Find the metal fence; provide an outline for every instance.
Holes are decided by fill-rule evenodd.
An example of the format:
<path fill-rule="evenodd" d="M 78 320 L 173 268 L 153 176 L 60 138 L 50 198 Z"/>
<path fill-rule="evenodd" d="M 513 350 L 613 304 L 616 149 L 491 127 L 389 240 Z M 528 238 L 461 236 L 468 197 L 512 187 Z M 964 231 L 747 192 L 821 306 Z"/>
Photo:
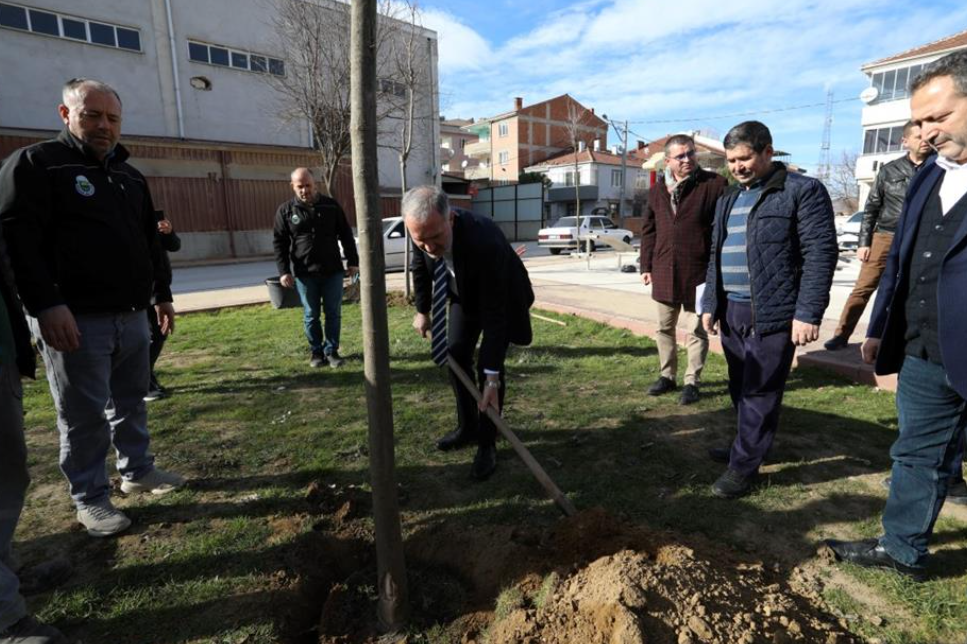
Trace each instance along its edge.
<path fill-rule="evenodd" d="M 537 234 L 543 223 L 544 187 L 542 183 L 530 183 L 495 187 L 480 190 L 472 200 L 472 209 L 474 213 L 491 218 L 501 229 L 506 237 L 512 241 L 521 241 L 536 240 Z"/>

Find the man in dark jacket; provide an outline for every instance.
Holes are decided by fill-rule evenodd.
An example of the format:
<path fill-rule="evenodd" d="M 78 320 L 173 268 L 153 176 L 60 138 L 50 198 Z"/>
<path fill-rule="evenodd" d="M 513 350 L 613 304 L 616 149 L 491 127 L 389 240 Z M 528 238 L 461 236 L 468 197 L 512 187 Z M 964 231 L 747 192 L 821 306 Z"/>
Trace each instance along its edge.
<path fill-rule="evenodd" d="M 66 127 L 58 138 L 16 151 L 0 170 L 0 216 L 21 299 L 31 317 L 30 324 L 44 359 L 50 387 L 58 413 L 61 469 L 69 480 L 78 520 L 92 536 L 111 536 L 126 529 L 131 521 L 110 503 L 110 486 L 103 463 L 113 442 L 124 493 L 145 492 L 163 494 L 183 485 L 183 477 L 156 468 L 151 454 L 144 397 L 148 387 L 149 328 L 144 312 L 153 302 L 161 328 L 166 334 L 174 328 L 174 310 L 147 182 L 135 168 L 125 162 L 129 153 L 120 145 L 121 101 L 114 89 L 98 81 L 74 78 L 65 85 L 59 112 Z"/>
<path fill-rule="evenodd" d="M 921 126 L 923 138 L 938 152 L 912 180 L 883 275 L 862 352 L 865 362 L 875 363 L 876 374 L 899 373 L 896 396 L 900 432 L 890 451 L 893 462 L 890 490 L 882 518 L 883 534 L 879 539 L 826 542 L 839 558 L 863 566 L 891 569 L 920 579 L 930 539 L 952 481 L 961 474 L 959 462 L 967 421 L 967 260 L 967 51 L 947 55 L 930 65 L 911 83 L 911 118 Z"/>
<path fill-rule="evenodd" d="M 30 479 L 27 464 L 27 450 L 24 436 L 21 376 L 35 378 L 34 350 L 31 345 L 29 332 L 16 292 L 16 288 L 3 239 L 0 234 L 0 642 L 31 642 L 37 644 L 61 644 L 67 641 L 57 629 L 38 622 L 28 615 L 23 597 L 20 591 L 20 581 L 12 569 L 10 558 L 13 537 L 24 503 L 25 495 Z"/>
<path fill-rule="evenodd" d="M 835 333 L 824 345 L 827 350 L 836 350 L 846 347 L 852 334 L 870 298 L 879 284 L 910 180 L 919 171 L 930 152 L 929 144 L 922 139 L 920 127 L 909 120 L 904 126 L 901 142 L 907 154 L 882 166 L 878 173 L 866 202 L 859 238 L 857 257 L 862 264 L 859 276 L 843 310 Z"/>
<path fill-rule="evenodd" d="M 774 439 L 785 385 L 796 347 L 817 340 L 838 257 L 832 204 L 825 188 L 818 180 L 790 172 L 783 164 L 773 161 L 772 137 L 766 125 L 752 120 L 733 127 L 723 140 L 729 169 L 741 186 L 718 199 L 708 271 L 702 306 L 702 322 L 709 333 L 716 334 L 719 325 L 729 371 L 729 392 L 738 413 L 738 431 L 730 449 L 712 449 L 709 456 L 729 466 L 712 487 L 713 494 L 729 499 L 747 494 Z"/>
<path fill-rule="evenodd" d="M 167 389 L 160 384 L 155 371 L 155 365 L 162 351 L 168 335 L 162 332 L 156 316 L 149 309 L 146 314 L 151 330 L 151 338 L 149 352 L 150 378 L 149 383 L 149 389 L 145 398 L 146 402 L 154 401 L 168 396 Z M 157 226 L 167 275 L 171 273 L 171 267 L 168 253 L 180 251 L 182 241 L 175 231 L 170 220 L 165 217 L 164 211 L 156 211 L 155 215 L 158 220 Z"/>
<path fill-rule="evenodd" d="M 492 406 L 499 412 L 503 407 L 506 380 L 504 362 L 509 344 L 528 345 L 532 338 L 529 312 L 534 296 L 526 269 L 500 230 L 491 220 L 471 213 L 450 208 L 447 195 L 436 186 L 422 186 L 406 192 L 401 207 L 405 223 L 416 248 L 411 263 L 413 273 L 416 309 L 413 326 L 424 338 L 431 332 L 431 355 L 438 365 L 446 365 L 448 353 L 471 378 L 475 377 L 483 393 L 479 406 L 451 370 L 447 369 L 457 404 L 458 427 L 440 440 L 437 445 L 440 450 L 450 450 L 475 442 L 479 445 L 470 474 L 477 480 L 487 479 L 496 468 L 496 427 L 483 411 Z M 476 370 L 472 369 L 477 340 L 481 341 Z"/>
<path fill-rule="evenodd" d="M 358 273 L 358 256 L 351 229 L 341 208 L 335 199 L 317 193 L 312 172 L 307 168 L 298 168 L 291 174 L 291 184 L 296 197 L 280 206 L 276 214 L 274 228 L 274 251 L 281 284 L 285 288 L 297 287 L 304 310 L 304 327 L 311 351 L 310 367 L 320 367 L 327 363 L 335 368 L 344 362 L 339 354 L 344 270 L 339 248 L 341 242 L 350 277 Z M 320 300 L 325 318 L 324 335 L 320 317 Z"/>
<path fill-rule="evenodd" d="M 659 325 L 657 336 L 660 367 L 659 378 L 649 390 L 648 395 L 658 396 L 676 388 L 677 360 L 677 325 L 682 312 L 687 330 L 688 363 L 680 403 L 686 406 L 699 400 L 699 384 L 708 351 L 708 337 L 695 310 L 696 288 L 706 277 L 715 203 L 728 184 L 723 176 L 701 169 L 697 163 L 694 139 L 686 134 L 671 136 L 664 145 L 666 171 L 649 192 L 644 217 L 640 255 L 640 267 L 643 284 L 651 286 L 651 295 L 657 306 Z"/>

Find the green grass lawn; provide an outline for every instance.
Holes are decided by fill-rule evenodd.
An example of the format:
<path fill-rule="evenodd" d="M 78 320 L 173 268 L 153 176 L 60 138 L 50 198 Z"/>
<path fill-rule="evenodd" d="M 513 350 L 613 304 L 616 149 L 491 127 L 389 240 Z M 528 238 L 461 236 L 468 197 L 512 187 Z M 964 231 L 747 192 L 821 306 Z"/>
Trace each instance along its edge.
<path fill-rule="evenodd" d="M 306 488 L 314 480 L 343 489 L 368 484 L 367 436 L 358 305 L 343 310 L 343 369 L 310 370 L 299 311 L 244 308 L 182 317 L 157 369 L 173 396 L 149 405 L 149 420 L 158 464 L 192 478 L 189 488 L 161 498 L 116 497 L 135 525 L 119 539 L 94 540 L 77 528 L 57 460 L 55 417 L 45 381 L 26 385 L 25 398 L 33 486 L 17 537 L 21 557 L 31 564 L 53 554 L 68 554 L 78 568 L 75 578 L 57 591 L 30 599 L 33 610 L 86 642 L 164 643 L 187 642 L 247 643 L 280 641 L 287 613 L 309 610 L 296 589 L 306 574 L 306 552 L 321 519 L 306 500 Z M 657 375 L 657 353 L 650 339 L 571 317 L 565 328 L 535 320 L 535 344 L 508 355 L 508 421 L 578 508 L 599 507 L 652 528 L 702 536 L 787 569 L 810 566 L 826 578 L 826 598 L 856 632 L 889 643 L 963 643 L 967 619 L 967 513 L 945 513 L 936 530 L 932 581 L 917 585 L 886 573 L 817 564 L 814 553 L 821 538 L 875 536 L 885 495 L 878 483 L 889 467 L 888 450 L 897 429 L 892 396 L 805 368 L 790 376 L 781 428 L 764 484 L 751 496 L 731 503 L 714 498 L 708 488 L 722 470 L 704 457 L 707 447 L 727 445 L 734 430 L 722 357 L 712 355 L 705 373 L 702 402 L 686 410 L 671 395 L 656 400 L 643 394 Z M 411 309 L 391 306 L 390 321 L 396 452 L 405 534 L 448 522 L 550 525 L 560 514 L 504 442 L 500 444 L 498 472 L 483 485 L 469 480 L 470 451 L 436 452 L 435 439 L 455 426 L 452 396 L 441 371 L 429 362 L 429 345 L 410 328 Z"/>

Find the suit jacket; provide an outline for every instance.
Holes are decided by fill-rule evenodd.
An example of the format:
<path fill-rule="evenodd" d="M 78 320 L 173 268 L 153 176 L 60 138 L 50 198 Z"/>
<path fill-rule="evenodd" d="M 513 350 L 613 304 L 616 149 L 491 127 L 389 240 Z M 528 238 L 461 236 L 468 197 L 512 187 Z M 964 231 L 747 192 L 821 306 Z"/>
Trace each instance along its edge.
<path fill-rule="evenodd" d="M 507 344 L 528 345 L 532 340 L 529 308 L 534 300 L 533 290 L 525 267 L 500 230 L 491 220 L 464 210 L 452 209 L 456 214 L 454 219 L 452 249 L 455 279 L 459 300 L 466 314 L 480 323 L 483 338 L 480 346 L 478 367 L 502 372 Z M 411 264 L 417 312 L 430 314 L 433 283 L 433 267 L 435 260 L 414 247 Z"/>
<path fill-rule="evenodd" d="M 905 357 L 905 303 L 909 268 L 922 214 L 930 194 L 944 174 L 944 170 L 935 164 L 936 157 L 931 157 L 925 163 L 921 171 L 911 180 L 882 278 L 879 285 L 867 337 L 881 339 L 875 370 L 877 374 L 884 375 L 898 372 Z M 938 335 L 943 363 L 951 385 L 960 396 L 967 398 L 967 324 L 967 243 L 967 218 L 957 231 L 951 246 L 942 259 L 938 284 Z"/>
<path fill-rule="evenodd" d="M 652 273 L 652 298 L 657 301 L 672 304 L 694 305 L 696 287 L 705 281 L 708 264 L 716 201 L 727 188 L 727 180 L 720 175 L 700 169 L 684 186 L 684 192 L 676 212 L 672 209 L 671 196 L 662 177 L 649 191 L 641 235 L 641 273 Z"/>

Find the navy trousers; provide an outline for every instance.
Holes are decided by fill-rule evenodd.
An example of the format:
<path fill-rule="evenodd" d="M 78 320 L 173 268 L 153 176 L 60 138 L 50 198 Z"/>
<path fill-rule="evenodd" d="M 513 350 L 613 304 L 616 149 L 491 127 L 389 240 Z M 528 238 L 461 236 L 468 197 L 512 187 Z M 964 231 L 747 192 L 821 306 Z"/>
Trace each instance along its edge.
<path fill-rule="evenodd" d="M 486 377 L 480 364 L 474 369 L 474 353 L 482 332 L 482 328 L 479 320 L 467 314 L 458 297 L 451 293 L 448 314 L 448 351 L 469 377 L 475 381 L 481 391 Z M 496 427 L 486 414 L 480 414 L 476 401 L 451 370 L 447 368 L 448 377 L 456 399 L 458 426 L 472 436 L 476 436 L 479 446 L 495 445 L 497 431 Z M 501 411 L 503 410 L 505 391 L 505 375 L 503 371 L 499 375 L 500 386 L 498 399 Z"/>
<path fill-rule="evenodd" d="M 731 447 L 729 468 L 743 475 L 748 475 L 758 470 L 772 444 L 778 426 L 779 414 L 785 386 L 796 348 L 791 341 L 791 330 L 760 336 L 754 332 L 751 303 L 727 301 L 726 314 L 720 324 L 721 341 L 728 364 L 729 390 L 737 415 L 737 435 Z"/>

